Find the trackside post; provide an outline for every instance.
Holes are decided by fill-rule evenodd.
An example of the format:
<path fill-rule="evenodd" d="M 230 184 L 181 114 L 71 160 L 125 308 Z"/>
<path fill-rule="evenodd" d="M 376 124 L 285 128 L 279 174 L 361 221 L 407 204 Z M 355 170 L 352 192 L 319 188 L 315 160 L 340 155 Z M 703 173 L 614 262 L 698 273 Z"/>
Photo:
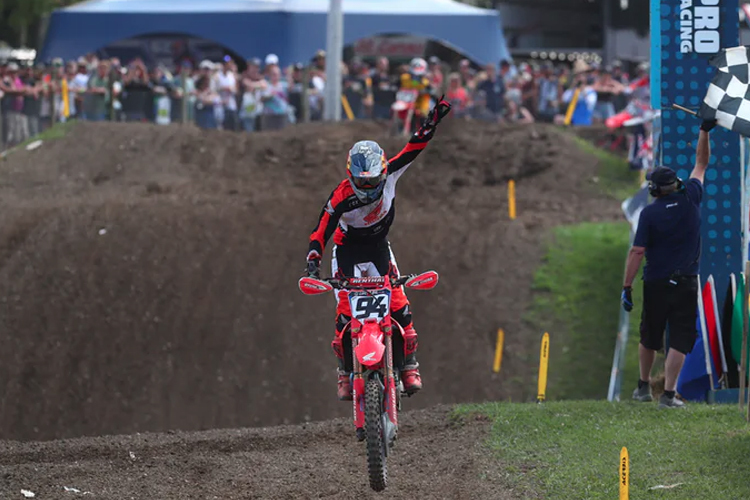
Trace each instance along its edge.
<path fill-rule="evenodd" d="M 499 373 L 501 365 L 503 349 L 504 339 L 504 333 L 503 329 L 498 329 L 497 336 L 495 356 L 493 366 L 493 370 L 495 373 Z"/>
<path fill-rule="evenodd" d="M 623 447 L 620 452 L 619 471 L 619 500 L 629 500 L 629 456 L 627 448 Z"/>
<path fill-rule="evenodd" d="M 547 377 L 549 357 L 549 335 L 546 331 L 542 338 L 540 353 L 540 359 L 538 381 L 538 391 L 537 402 L 540 403 L 544 401 L 546 397 Z"/>
<path fill-rule="evenodd" d="M 508 192 L 509 214 L 509 218 L 513 221 L 516 217 L 516 200 L 515 185 L 515 181 L 511 179 L 508 183 Z"/>

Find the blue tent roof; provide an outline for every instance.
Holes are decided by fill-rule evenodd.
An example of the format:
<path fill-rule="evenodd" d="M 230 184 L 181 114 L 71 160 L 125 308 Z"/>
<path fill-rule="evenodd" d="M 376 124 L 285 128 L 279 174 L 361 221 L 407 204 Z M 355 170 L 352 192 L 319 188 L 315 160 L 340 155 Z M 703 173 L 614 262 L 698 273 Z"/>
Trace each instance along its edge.
<path fill-rule="evenodd" d="M 72 59 L 115 42 L 137 36 L 158 33 L 179 33 L 214 40 L 246 58 L 276 53 L 283 65 L 309 60 L 317 49 L 325 48 L 328 0 L 91 0 L 53 12 L 44 46 L 39 56 L 42 61 L 57 57 Z M 344 0 L 344 44 L 351 44 L 359 39 L 380 34 L 401 33 L 427 37 L 446 43 L 477 62 L 496 62 L 503 58 L 510 58 L 501 29 L 499 14 L 495 11 L 468 6 L 451 0 Z"/>

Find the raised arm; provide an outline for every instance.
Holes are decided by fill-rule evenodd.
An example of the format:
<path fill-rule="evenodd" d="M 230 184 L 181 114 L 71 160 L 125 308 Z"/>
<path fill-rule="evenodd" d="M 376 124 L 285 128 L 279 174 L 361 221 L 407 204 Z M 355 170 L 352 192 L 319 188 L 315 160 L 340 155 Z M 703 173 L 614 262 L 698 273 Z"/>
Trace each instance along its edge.
<path fill-rule="evenodd" d="M 451 106 L 442 96 L 437 104 L 430 112 L 419 130 L 413 134 L 406 146 L 395 156 L 389 159 L 389 175 L 393 174 L 402 170 L 409 166 L 421 152 L 432 138 L 439 122 L 450 112 Z"/>
<path fill-rule="evenodd" d="M 716 120 L 704 120 L 702 124 L 701 124 L 696 152 L 696 160 L 694 168 L 691 173 L 690 178 L 694 178 L 699 180 L 702 184 L 704 181 L 704 176 L 710 160 L 710 146 L 709 133 L 716 125 Z"/>

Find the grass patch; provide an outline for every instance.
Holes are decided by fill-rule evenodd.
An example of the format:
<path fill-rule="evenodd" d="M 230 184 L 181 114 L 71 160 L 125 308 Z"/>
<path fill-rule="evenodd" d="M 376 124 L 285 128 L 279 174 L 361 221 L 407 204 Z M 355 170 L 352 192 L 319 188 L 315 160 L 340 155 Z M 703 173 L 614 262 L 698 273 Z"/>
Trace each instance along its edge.
<path fill-rule="evenodd" d="M 629 223 L 585 223 L 573 226 L 564 226 L 554 229 L 553 240 L 548 246 L 544 262 L 535 274 L 533 283 L 534 299 L 526 318 L 537 330 L 550 332 L 550 357 L 548 397 L 552 399 L 573 399 L 606 398 L 609 377 L 618 329 L 620 308 L 619 297 L 621 291 L 625 257 L 629 247 Z M 640 307 L 640 279 L 634 285 L 635 309 L 631 314 L 630 336 L 636 338 Z M 629 379 L 637 377 L 637 353 L 630 342 L 625 353 L 629 363 L 625 375 Z M 623 391 L 633 388 L 624 384 Z"/>
<path fill-rule="evenodd" d="M 750 499 L 750 483 L 747 479 L 747 468 L 741 465 L 750 454 L 750 430 L 734 405 L 712 406 L 695 404 L 684 410 L 659 410 L 655 404 L 617 403 L 586 401 L 563 401 L 538 404 L 489 403 L 478 405 L 462 405 L 455 410 L 458 418 L 479 414 L 491 418 L 493 425 L 489 445 L 496 457 L 501 460 L 508 482 L 531 498 L 540 490 L 550 499 L 618 499 L 618 462 L 620 450 L 623 446 L 628 448 L 630 459 L 630 499 Z M 658 485 L 671 485 L 684 483 L 672 489 L 649 489 Z"/>
<path fill-rule="evenodd" d="M 57 139 L 61 139 L 69 134 L 71 130 L 75 127 L 77 122 L 74 120 L 63 123 L 56 123 L 46 130 L 35 136 L 30 138 L 11 148 L 8 152 L 21 150 L 33 142 L 40 141 L 52 141 Z"/>
<path fill-rule="evenodd" d="M 598 168 L 599 186 L 605 193 L 621 201 L 626 199 L 633 195 L 639 186 L 639 172 L 631 170 L 624 159 L 602 149 L 598 148 L 590 142 L 580 137 L 571 135 L 571 137 L 583 151 L 597 158 L 598 162 Z"/>
<path fill-rule="evenodd" d="M 23 149 L 28 145 L 38 140 L 47 141 L 60 139 L 65 137 L 70 132 L 77 122 L 73 120 L 63 123 L 57 123 L 34 137 L 30 138 L 13 148 L 14 149 Z"/>
<path fill-rule="evenodd" d="M 538 332 L 549 331 L 551 339 L 548 397 L 552 399 L 582 399 L 606 397 L 620 319 L 621 307 L 619 302 L 626 254 L 629 248 L 630 225 L 624 222 L 592 223 L 558 227 L 553 230 L 543 263 L 536 273 L 533 282 L 534 298 L 525 318 Z M 598 159 L 599 187 L 607 194 L 620 200 L 632 196 L 639 187 L 639 174 L 629 169 L 624 159 L 596 147 L 584 139 L 571 135 L 572 139 L 585 151 Z M 637 356 L 642 289 L 642 282 L 637 278 L 634 284 L 635 309 L 628 315 L 630 320 L 621 397 L 628 398 L 639 376 Z"/>

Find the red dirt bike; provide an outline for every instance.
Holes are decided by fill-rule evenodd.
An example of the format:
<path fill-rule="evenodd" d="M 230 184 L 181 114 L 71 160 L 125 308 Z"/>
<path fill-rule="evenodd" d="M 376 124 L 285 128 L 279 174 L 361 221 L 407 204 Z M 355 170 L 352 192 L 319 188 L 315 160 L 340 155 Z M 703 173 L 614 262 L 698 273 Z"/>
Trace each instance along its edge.
<path fill-rule="evenodd" d="M 308 295 L 317 295 L 335 290 L 346 290 L 353 317 L 343 330 L 350 333 L 352 350 L 353 404 L 354 424 L 358 441 L 366 441 L 369 480 L 372 490 L 379 491 L 385 490 L 387 479 L 386 459 L 397 437 L 398 421 L 403 387 L 400 374 L 403 366 L 403 349 L 397 350 L 394 364 L 393 329 L 397 328 L 401 334 L 398 338 L 403 343 L 403 329 L 396 321 L 392 321 L 390 303 L 392 289 L 400 286 L 420 290 L 433 289 L 438 283 L 438 274 L 432 270 L 418 275 L 411 275 L 394 278 L 377 276 L 319 279 L 304 277 L 299 280 L 299 290 Z"/>
<path fill-rule="evenodd" d="M 414 132 L 415 124 L 419 123 L 419 118 L 415 119 L 415 114 L 420 115 L 416 107 L 418 101 L 421 93 L 415 89 L 402 89 L 397 92 L 395 102 L 391 105 L 392 118 L 391 131 L 394 136 L 402 135 L 407 136 Z"/>

